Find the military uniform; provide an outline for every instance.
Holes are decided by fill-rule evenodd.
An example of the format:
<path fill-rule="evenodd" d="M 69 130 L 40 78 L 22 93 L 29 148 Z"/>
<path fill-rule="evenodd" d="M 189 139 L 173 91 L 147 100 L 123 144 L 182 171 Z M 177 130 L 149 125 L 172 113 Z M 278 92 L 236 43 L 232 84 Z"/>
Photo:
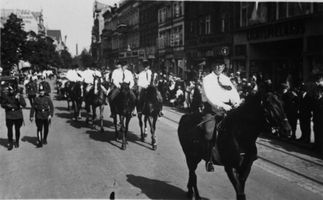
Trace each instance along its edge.
<path fill-rule="evenodd" d="M 31 120 L 32 119 L 36 113 L 36 120 L 38 143 L 38 147 L 42 147 L 42 144 L 47 144 L 48 128 L 49 128 L 50 120 L 49 116 L 51 117 L 53 116 L 54 108 L 52 101 L 49 97 L 44 95 L 45 96 L 40 96 L 36 97 L 33 107 L 31 108 L 30 115 Z M 44 127 L 44 137 L 42 137 L 42 131 Z"/>
<path fill-rule="evenodd" d="M 26 93 L 29 100 L 30 102 L 31 107 L 35 99 L 37 92 L 37 83 L 34 81 L 29 81 L 26 85 Z"/>
<path fill-rule="evenodd" d="M 6 124 L 8 131 L 8 150 L 11 150 L 13 146 L 13 133 L 12 129 L 14 125 L 15 127 L 15 132 L 16 140 L 15 147 L 18 148 L 19 146 L 20 133 L 20 129 L 23 123 L 23 118 L 22 107 L 26 107 L 26 102 L 21 94 L 17 95 L 16 93 L 10 93 L 8 94 L 3 96 L 2 99 L 2 106 L 5 110 Z"/>

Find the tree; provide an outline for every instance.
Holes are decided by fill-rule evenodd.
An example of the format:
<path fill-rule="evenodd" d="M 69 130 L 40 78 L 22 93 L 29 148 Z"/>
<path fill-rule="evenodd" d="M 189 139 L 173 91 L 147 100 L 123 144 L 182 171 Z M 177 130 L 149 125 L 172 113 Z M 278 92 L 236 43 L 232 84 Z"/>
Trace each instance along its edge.
<path fill-rule="evenodd" d="M 42 35 L 35 35 L 31 33 L 29 35 L 29 39 L 26 43 L 24 50 L 24 59 L 29 61 L 36 70 L 44 70 L 51 66 L 55 67 L 59 67 L 62 65 L 62 61 L 58 53 L 55 49 L 55 45 L 53 44 L 53 40 L 49 37 L 45 37 Z"/>
<path fill-rule="evenodd" d="M 83 52 L 82 50 L 80 57 L 81 55 L 81 62 L 84 67 L 96 67 L 95 64 L 93 57 L 91 56 L 89 52 L 85 49 L 83 49 Z"/>
<path fill-rule="evenodd" d="M 23 29 L 24 24 L 22 19 L 18 18 L 15 14 L 11 14 L 1 30 L 1 64 L 4 70 L 4 73 L 7 74 L 11 69 L 14 65 L 18 65 L 19 61 L 23 58 L 22 51 L 24 47 L 26 39 L 27 34 Z"/>
<path fill-rule="evenodd" d="M 71 54 L 66 50 L 68 49 L 65 49 L 61 51 L 60 56 L 62 63 L 62 64 L 64 67 L 65 68 L 72 68 L 73 66 L 72 67 L 73 63 L 73 60 Z"/>

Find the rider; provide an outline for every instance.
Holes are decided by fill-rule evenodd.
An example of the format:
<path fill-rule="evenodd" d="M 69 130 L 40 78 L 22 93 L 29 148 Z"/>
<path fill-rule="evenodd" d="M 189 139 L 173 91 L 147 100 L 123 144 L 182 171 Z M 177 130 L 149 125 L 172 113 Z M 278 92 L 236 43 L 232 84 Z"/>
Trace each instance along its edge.
<path fill-rule="evenodd" d="M 114 86 L 109 93 L 108 96 L 110 102 L 114 100 L 117 95 L 119 94 L 121 85 L 120 84 L 126 82 L 124 83 L 129 83 L 130 93 L 130 97 L 134 103 L 136 101 L 136 97 L 132 89 L 134 85 L 134 78 L 132 72 L 127 69 L 128 67 L 128 65 L 126 64 L 121 67 L 121 63 L 118 63 L 116 67 L 117 67 L 112 73 L 111 80 Z M 114 117 L 115 113 L 114 114 L 114 110 L 111 105 L 111 117 Z M 136 114 L 132 113 L 133 116 L 136 116 L 134 115 Z M 104 90 L 102 87 L 101 88 Z"/>
<path fill-rule="evenodd" d="M 204 114 L 203 118 L 205 133 L 206 131 L 205 137 L 208 142 L 207 151 L 208 149 L 208 159 L 209 159 L 206 163 L 206 171 L 214 171 L 212 159 L 212 156 L 214 156 L 216 160 L 220 161 L 220 158 L 215 141 L 214 142 L 215 136 L 213 139 L 214 130 L 216 126 L 225 116 L 226 112 L 239 105 L 240 103 L 240 98 L 238 93 L 236 89 L 228 77 L 222 73 L 225 67 L 224 62 L 214 62 L 211 64 L 212 72 L 203 78 L 202 85 L 202 100 L 204 104 Z M 212 150 L 214 146 L 214 151 Z"/>
<path fill-rule="evenodd" d="M 138 78 L 138 83 L 137 81 L 138 89 L 138 102 L 140 102 L 140 98 L 143 97 L 144 94 L 140 93 L 145 90 L 142 90 L 148 88 L 148 86 L 152 84 L 152 72 L 150 69 L 150 65 L 146 65 L 146 66 L 143 71 L 139 73 Z M 159 116 L 161 116 L 163 115 L 162 110 L 162 97 L 159 91 L 157 89 L 157 100 L 159 104 L 160 112 L 159 111 Z M 143 111 L 141 109 L 143 105 L 139 105 L 140 109 L 136 111 L 139 113 Z"/>

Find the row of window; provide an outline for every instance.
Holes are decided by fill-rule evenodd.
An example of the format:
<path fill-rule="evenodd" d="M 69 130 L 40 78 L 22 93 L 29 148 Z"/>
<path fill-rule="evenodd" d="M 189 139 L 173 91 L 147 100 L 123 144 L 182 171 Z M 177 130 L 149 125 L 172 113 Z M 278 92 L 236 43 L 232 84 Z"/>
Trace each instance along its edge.
<path fill-rule="evenodd" d="M 159 32 L 158 43 L 159 50 L 167 47 L 174 47 L 183 46 L 184 44 L 184 32 L 183 27 L 184 26 L 180 25 L 179 26 Z"/>
<path fill-rule="evenodd" d="M 319 3 L 292 2 L 242 2 L 240 8 L 240 27 L 244 27 L 250 25 L 262 23 L 266 23 L 287 18 L 304 15 L 312 14 L 317 11 L 317 12 L 321 12 L 322 8 L 323 8 L 323 4 Z"/>
<path fill-rule="evenodd" d="M 184 11 L 183 6 L 184 8 L 184 3 L 182 2 L 169 2 L 168 5 L 158 10 L 158 22 L 161 23 L 165 23 L 167 20 L 171 18 L 175 18 L 180 17 L 184 15 Z"/>

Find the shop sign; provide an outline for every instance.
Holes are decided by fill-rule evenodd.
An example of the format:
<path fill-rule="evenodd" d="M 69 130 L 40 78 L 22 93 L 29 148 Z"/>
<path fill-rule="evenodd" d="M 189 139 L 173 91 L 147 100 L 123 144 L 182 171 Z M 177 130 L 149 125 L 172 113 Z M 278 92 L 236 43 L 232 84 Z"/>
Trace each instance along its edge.
<path fill-rule="evenodd" d="M 304 33 L 305 32 L 305 28 L 303 23 L 301 22 L 289 22 L 287 23 L 273 24 L 265 26 L 266 27 L 261 27 L 249 30 L 248 29 L 247 35 L 247 39 L 250 40 L 257 40 L 273 38 L 280 37 L 284 37 L 294 35 L 299 35 Z"/>

